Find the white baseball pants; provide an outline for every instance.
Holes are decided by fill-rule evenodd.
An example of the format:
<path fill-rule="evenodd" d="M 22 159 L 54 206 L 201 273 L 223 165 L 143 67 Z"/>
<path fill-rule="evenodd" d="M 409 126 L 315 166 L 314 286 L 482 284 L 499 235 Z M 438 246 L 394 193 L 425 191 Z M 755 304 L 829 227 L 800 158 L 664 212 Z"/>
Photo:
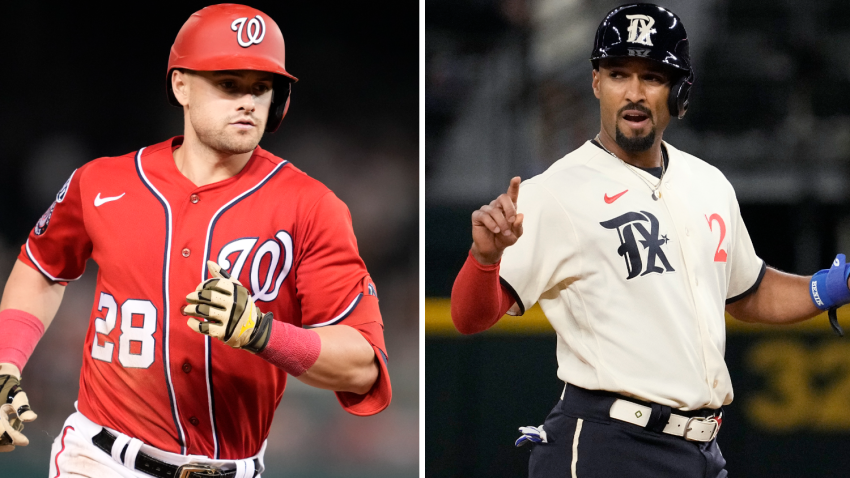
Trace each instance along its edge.
<path fill-rule="evenodd" d="M 51 452 L 49 478 L 83 478 L 151 478 L 151 475 L 136 470 L 118 461 L 92 443 L 92 438 L 104 428 L 93 422 L 80 413 L 75 411 L 66 421 L 61 432 L 54 441 Z M 265 442 L 257 456 L 242 460 L 214 460 L 204 456 L 192 455 L 182 455 L 166 452 L 142 443 L 138 450 L 161 461 L 178 466 L 190 463 L 219 466 L 226 470 L 238 470 L 236 478 L 254 478 L 254 458 L 258 459 L 261 472 L 263 468 L 263 456 L 266 446 Z M 118 437 L 124 435 L 111 429 L 109 431 Z"/>

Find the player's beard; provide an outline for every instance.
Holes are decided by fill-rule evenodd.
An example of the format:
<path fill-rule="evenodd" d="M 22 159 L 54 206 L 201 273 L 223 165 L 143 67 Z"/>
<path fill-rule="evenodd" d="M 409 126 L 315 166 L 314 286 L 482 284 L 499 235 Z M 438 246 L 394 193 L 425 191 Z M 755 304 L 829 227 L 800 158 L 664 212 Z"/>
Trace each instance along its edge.
<path fill-rule="evenodd" d="M 649 150 L 655 141 L 656 131 L 655 125 L 653 125 L 649 133 L 641 137 L 628 137 L 623 134 L 618 125 L 615 125 L 615 142 L 625 151 L 631 153 L 643 152 Z"/>

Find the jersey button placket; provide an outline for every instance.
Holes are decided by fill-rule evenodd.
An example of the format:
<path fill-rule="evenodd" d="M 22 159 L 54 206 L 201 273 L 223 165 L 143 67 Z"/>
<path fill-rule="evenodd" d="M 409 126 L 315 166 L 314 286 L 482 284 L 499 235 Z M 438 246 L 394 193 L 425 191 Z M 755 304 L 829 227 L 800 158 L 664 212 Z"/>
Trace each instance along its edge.
<path fill-rule="evenodd" d="M 197 204 L 200 200 L 200 199 L 199 195 L 195 194 L 192 194 L 190 197 L 190 202 L 193 204 Z"/>
<path fill-rule="evenodd" d="M 188 258 L 190 255 L 190 251 L 188 248 L 184 248 L 181 253 L 184 258 Z"/>
<path fill-rule="evenodd" d="M 182 370 L 187 374 L 191 372 L 192 368 L 191 364 L 190 364 L 187 362 L 182 365 Z"/>

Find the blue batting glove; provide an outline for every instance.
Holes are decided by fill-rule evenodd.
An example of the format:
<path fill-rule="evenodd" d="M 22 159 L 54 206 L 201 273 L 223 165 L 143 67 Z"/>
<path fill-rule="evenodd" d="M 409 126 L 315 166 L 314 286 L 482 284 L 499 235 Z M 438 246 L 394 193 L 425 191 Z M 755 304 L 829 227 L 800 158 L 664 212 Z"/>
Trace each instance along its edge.
<path fill-rule="evenodd" d="M 847 280 L 850 275 L 850 265 L 847 265 L 845 254 L 838 254 L 829 269 L 825 269 L 815 273 L 810 282 L 810 296 L 814 304 L 820 309 L 829 311 L 830 324 L 839 335 L 843 336 L 843 332 L 837 321 L 836 309 L 841 306 L 850 303 L 850 289 L 848 289 Z"/>
<path fill-rule="evenodd" d="M 850 303 L 850 290 L 847 285 L 847 279 L 850 274 L 850 267 L 846 262 L 846 258 L 844 254 L 838 254 L 829 269 L 825 269 L 815 273 L 811 280 L 810 287 L 810 295 L 814 303 L 819 309 L 824 310 Z"/>

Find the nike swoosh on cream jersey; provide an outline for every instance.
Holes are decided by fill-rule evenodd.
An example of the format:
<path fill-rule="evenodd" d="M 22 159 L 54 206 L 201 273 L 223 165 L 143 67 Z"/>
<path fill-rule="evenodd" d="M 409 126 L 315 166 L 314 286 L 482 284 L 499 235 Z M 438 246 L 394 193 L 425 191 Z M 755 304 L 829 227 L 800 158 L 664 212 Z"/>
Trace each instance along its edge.
<path fill-rule="evenodd" d="M 94 204 L 96 208 L 103 204 L 108 202 L 117 200 L 123 197 L 126 193 L 122 193 L 121 195 L 111 197 L 107 197 L 101 198 L 100 193 L 98 193 L 98 194 L 94 200 Z"/>

